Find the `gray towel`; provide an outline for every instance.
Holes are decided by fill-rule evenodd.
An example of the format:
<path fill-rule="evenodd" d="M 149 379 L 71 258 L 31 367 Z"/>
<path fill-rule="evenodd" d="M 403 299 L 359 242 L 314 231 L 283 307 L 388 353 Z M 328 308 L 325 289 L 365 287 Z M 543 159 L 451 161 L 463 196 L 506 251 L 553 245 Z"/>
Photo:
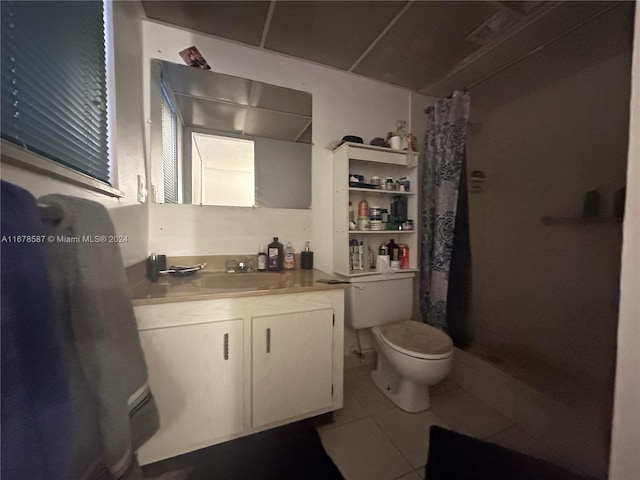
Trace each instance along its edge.
<path fill-rule="evenodd" d="M 159 417 L 147 381 L 147 370 L 139 340 L 134 313 L 118 243 L 114 242 L 115 230 L 105 206 L 93 201 L 61 195 L 47 195 L 39 199 L 40 203 L 59 207 L 62 213 L 61 221 L 48 224 L 46 234 L 53 239 L 45 244 L 52 283 L 57 283 L 56 295 L 65 295 L 65 301 L 58 303 L 60 317 L 68 320 L 84 374 L 95 399 L 104 460 L 115 478 L 130 480 L 143 478 L 134 453 L 159 428 Z"/>

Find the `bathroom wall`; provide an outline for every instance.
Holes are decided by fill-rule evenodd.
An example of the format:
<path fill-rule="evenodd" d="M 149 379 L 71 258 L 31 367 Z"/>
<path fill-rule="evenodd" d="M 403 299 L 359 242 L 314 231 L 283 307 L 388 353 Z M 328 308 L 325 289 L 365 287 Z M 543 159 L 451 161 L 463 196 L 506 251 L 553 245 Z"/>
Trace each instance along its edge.
<path fill-rule="evenodd" d="M 609 477 L 612 480 L 640 478 L 640 456 L 637 449 L 640 442 L 640 378 L 637 371 L 640 364 L 640 298 L 637 287 L 640 283 L 640 137 L 636 133 L 640 131 L 640 8 L 635 14 L 635 32 L 632 77 L 631 118 L 629 130 L 635 134 L 629 136 L 629 150 L 627 176 L 627 203 L 623 234 L 620 311 L 618 333 L 615 396 Z"/>
<path fill-rule="evenodd" d="M 137 2 L 112 2 L 115 37 L 114 41 L 115 69 L 115 127 L 112 131 L 114 140 L 112 154 L 115 164 L 115 187 L 124 192 L 124 197 L 116 199 L 10 165 L 3 164 L 0 174 L 2 179 L 23 187 L 37 197 L 49 193 L 58 193 L 87 198 L 103 203 L 109 210 L 118 234 L 127 236 L 129 241 L 120 245 L 125 267 L 135 263 L 148 256 L 148 210 L 146 205 L 137 203 L 136 196 L 137 175 L 145 176 L 145 155 L 143 139 L 142 84 L 142 49 L 131 47 L 142 44 L 142 6 Z"/>
<path fill-rule="evenodd" d="M 542 216 L 581 217 L 585 191 L 596 189 L 601 192 L 601 216 L 612 216 L 614 192 L 625 185 L 629 112 L 630 66 L 629 30 L 625 27 L 614 36 L 590 36 L 588 29 L 580 34 L 600 44 L 591 46 L 584 38 L 567 37 L 472 91 L 472 118 L 476 126 L 469 135 L 469 170 L 483 170 L 487 176 L 485 192 L 470 196 L 474 296 L 472 317 L 478 341 L 487 341 L 519 349 L 571 371 L 608 381 L 612 379 L 615 354 L 621 238 L 621 223 L 543 226 Z M 565 42 L 582 42 L 581 52 L 567 52 Z M 541 73 L 535 80 L 531 79 L 531 71 Z M 573 57 L 583 55 L 582 62 Z"/>
<path fill-rule="evenodd" d="M 145 75 L 148 75 L 149 61 L 153 58 L 183 63 L 177 52 L 191 45 L 196 45 L 215 71 L 258 80 L 311 93 L 313 98 L 312 197 L 311 210 L 251 209 L 216 207 L 152 205 L 150 212 L 150 250 L 179 255 L 196 246 L 201 254 L 231 254 L 256 252 L 261 243 L 267 243 L 275 234 L 283 241 L 292 241 L 298 252 L 309 239 L 315 254 L 315 266 L 326 271 L 332 271 L 332 206 L 333 196 L 332 173 L 332 152 L 326 148 L 329 143 L 348 134 L 358 135 L 368 141 L 393 129 L 398 118 L 410 120 L 412 100 L 421 109 L 427 104 L 424 96 L 412 95 L 408 91 L 329 68 L 221 40 L 181 29 L 144 21 L 144 41 Z M 192 228 L 184 229 L 184 216 L 188 218 Z M 234 225 L 230 230 L 225 225 Z"/>
<path fill-rule="evenodd" d="M 177 52 L 195 44 L 215 71 L 309 92 L 313 97 L 312 196 L 312 205 L 310 210 L 262 209 L 184 205 L 150 205 L 149 250 L 175 255 L 188 254 L 238 254 L 256 252 L 260 244 L 267 244 L 276 234 L 282 242 L 291 241 L 299 252 L 306 241 L 311 241 L 315 268 L 329 272 L 333 271 L 333 166 L 332 151 L 326 148 L 331 142 L 349 134 L 361 136 L 367 143 L 376 136 L 384 136 L 395 127 L 396 120 L 405 119 L 422 131 L 424 125 L 419 125 L 423 110 L 429 103 L 429 98 L 406 90 L 326 67 L 267 52 L 149 21 L 143 21 L 145 88 L 148 84 L 149 65 L 152 58 L 183 63 Z M 354 332 L 347 329 L 345 336 L 345 352 L 349 352 L 356 343 Z M 424 132 L 416 131 L 420 144 Z"/>

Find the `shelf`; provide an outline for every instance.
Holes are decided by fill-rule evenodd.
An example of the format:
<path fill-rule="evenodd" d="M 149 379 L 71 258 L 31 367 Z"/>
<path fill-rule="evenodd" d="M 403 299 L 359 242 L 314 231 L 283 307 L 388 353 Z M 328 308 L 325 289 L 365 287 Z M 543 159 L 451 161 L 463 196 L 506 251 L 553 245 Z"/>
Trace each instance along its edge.
<path fill-rule="evenodd" d="M 413 230 L 349 230 L 348 234 L 388 234 L 392 233 L 405 234 L 415 233 L 417 231 Z"/>
<path fill-rule="evenodd" d="M 350 270 L 348 274 L 346 274 L 334 271 L 335 274 L 340 275 L 344 277 L 359 277 L 375 275 L 391 275 L 401 273 L 415 273 L 420 271 L 415 268 L 409 268 L 405 269 L 394 270 L 390 272 L 381 272 L 374 269 L 369 269 L 352 271 Z"/>
<path fill-rule="evenodd" d="M 623 218 L 615 217 L 558 217 L 544 216 L 541 220 L 544 225 L 566 225 L 589 224 L 617 224 L 622 223 Z"/>
<path fill-rule="evenodd" d="M 334 155 L 347 151 L 346 157 L 350 160 L 357 160 L 370 162 L 400 165 L 411 168 L 416 167 L 418 162 L 418 152 L 408 152 L 405 150 L 400 150 L 363 144 L 349 142 L 345 142 L 334 150 Z"/>
<path fill-rule="evenodd" d="M 407 195 L 415 195 L 417 192 L 411 192 L 395 191 L 380 189 L 373 189 L 353 187 L 350 187 L 347 189 L 351 192 L 360 192 L 379 195 L 386 196 Z"/>
<path fill-rule="evenodd" d="M 348 277 L 360 277 L 363 282 L 384 274 L 374 269 L 350 271 L 349 267 L 351 255 L 350 244 L 355 239 L 370 246 L 395 239 L 396 243 L 407 245 L 410 251 L 409 264 L 412 269 L 399 270 L 394 272 L 405 272 L 412 275 L 419 263 L 419 238 L 418 171 L 418 153 L 360 144 L 345 143 L 334 151 L 333 166 L 333 182 L 334 186 L 333 207 L 334 230 L 333 235 L 333 270 L 336 274 Z M 348 204 L 352 201 L 355 210 L 358 200 L 366 199 L 370 205 L 377 205 L 390 211 L 394 198 L 402 199 L 406 206 L 406 216 L 414 221 L 414 228 L 410 230 L 399 230 L 400 224 L 390 222 L 385 230 L 349 230 Z M 386 190 L 382 184 L 379 189 L 365 183 L 350 183 L 351 176 L 357 174 L 367 179 L 377 176 L 383 181 L 387 176 L 395 179 L 406 178 L 410 183 L 412 191 Z"/>

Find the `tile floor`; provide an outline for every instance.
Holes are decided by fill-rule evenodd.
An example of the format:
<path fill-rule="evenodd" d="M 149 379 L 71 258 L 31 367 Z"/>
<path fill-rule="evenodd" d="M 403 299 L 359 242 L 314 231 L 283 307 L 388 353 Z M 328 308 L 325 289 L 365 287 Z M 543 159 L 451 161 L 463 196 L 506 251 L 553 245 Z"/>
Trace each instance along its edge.
<path fill-rule="evenodd" d="M 396 407 L 377 389 L 370 378 L 369 373 L 374 366 L 369 364 L 345 370 L 344 408 L 334 413 L 334 422 L 318 428 L 325 449 L 347 480 L 424 480 L 424 468 L 427 460 L 429 429 L 431 425 L 439 425 L 478 438 L 542 458 L 553 458 L 553 454 L 542 444 L 530 436 L 508 419 L 451 380 L 447 380 L 431 389 L 432 406 L 428 411 L 417 414 L 409 414 Z"/>

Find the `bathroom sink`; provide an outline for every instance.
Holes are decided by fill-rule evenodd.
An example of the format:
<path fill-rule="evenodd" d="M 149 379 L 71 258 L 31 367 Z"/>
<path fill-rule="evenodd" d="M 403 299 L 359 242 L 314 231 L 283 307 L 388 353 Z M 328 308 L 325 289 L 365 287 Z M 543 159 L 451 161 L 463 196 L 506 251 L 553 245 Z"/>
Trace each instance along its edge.
<path fill-rule="evenodd" d="M 198 280 L 199 286 L 203 288 L 220 289 L 240 289 L 244 288 L 267 289 L 281 288 L 286 286 L 286 277 L 282 273 L 276 272 L 253 272 L 249 273 L 237 273 L 229 274 L 225 273 L 215 274 L 203 274 Z"/>

